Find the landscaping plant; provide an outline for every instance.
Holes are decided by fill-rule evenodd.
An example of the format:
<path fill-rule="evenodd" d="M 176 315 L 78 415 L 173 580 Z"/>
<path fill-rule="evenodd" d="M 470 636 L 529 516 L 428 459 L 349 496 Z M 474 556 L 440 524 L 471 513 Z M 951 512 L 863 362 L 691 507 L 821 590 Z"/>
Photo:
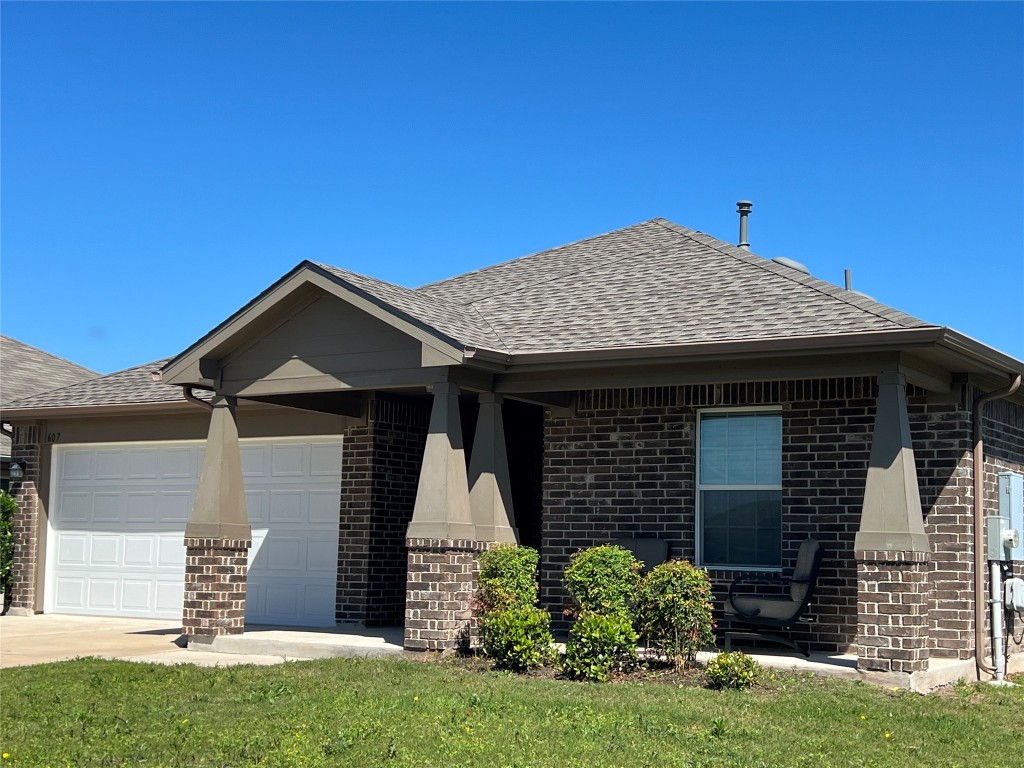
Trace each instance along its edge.
<path fill-rule="evenodd" d="M 10 593 L 14 543 L 12 525 L 12 519 L 17 510 L 17 504 L 14 498 L 5 491 L 0 491 L 0 593 Z"/>
<path fill-rule="evenodd" d="M 487 550 L 478 557 L 479 569 L 479 585 L 478 602 L 480 610 L 484 613 L 497 610 L 532 607 L 536 604 L 538 595 L 537 572 L 540 554 L 533 548 L 521 546 L 503 545 Z"/>
<path fill-rule="evenodd" d="M 684 560 L 674 560 L 659 565 L 650 571 L 640 584 L 636 615 L 638 628 L 646 646 L 663 654 L 679 669 L 693 663 L 697 652 L 714 641 L 714 622 L 712 614 L 712 589 L 707 573 Z"/>
<path fill-rule="evenodd" d="M 563 662 L 563 671 L 572 678 L 599 682 L 607 680 L 612 672 L 626 670 L 636 665 L 637 635 L 628 617 L 618 613 L 600 613 L 588 611 L 579 616 L 570 633 Z"/>
<path fill-rule="evenodd" d="M 523 671 L 541 666 L 551 656 L 553 639 L 550 632 L 550 614 L 536 606 L 538 594 L 537 573 L 539 554 L 535 549 L 517 546 L 499 546 L 484 552 L 479 558 L 479 590 L 477 598 L 483 652 L 493 659 L 497 667 L 514 671 Z"/>
<path fill-rule="evenodd" d="M 552 654 L 552 636 L 550 632 L 550 616 L 547 611 L 532 606 L 501 609 L 486 614 L 482 617 L 480 626 L 484 652 L 495 661 L 497 667 L 519 672 L 539 667 L 549 660 Z"/>
<path fill-rule="evenodd" d="M 636 600 L 641 564 L 629 550 L 615 545 L 603 545 L 579 551 L 574 554 L 565 572 L 565 581 L 567 589 L 574 601 L 578 613 L 617 614 L 632 621 L 634 604 Z"/>
<path fill-rule="evenodd" d="M 709 687 L 720 689 L 742 689 L 750 687 L 761 679 L 764 671 L 760 664 L 750 656 L 740 651 L 720 653 L 710 660 L 705 670 L 705 678 Z"/>

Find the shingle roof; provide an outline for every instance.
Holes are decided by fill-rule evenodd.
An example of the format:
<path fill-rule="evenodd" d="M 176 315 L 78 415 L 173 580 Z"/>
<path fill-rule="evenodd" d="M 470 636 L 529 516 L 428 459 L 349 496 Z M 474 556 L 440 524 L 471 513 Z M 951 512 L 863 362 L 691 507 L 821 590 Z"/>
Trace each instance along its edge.
<path fill-rule="evenodd" d="M 0 335 L 0 404 L 79 382 L 98 376 L 96 372 L 9 337 Z M 11 441 L 5 436 L 0 436 L 0 456 L 9 457 L 11 452 Z"/>
<path fill-rule="evenodd" d="M 934 326 L 868 298 L 773 262 L 709 236 L 659 218 L 437 282 L 413 290 L 328 265 L 309 263 L 379 304 L 463 345 L 508 353 L 568 351 L 847 334 Z M 8 404 L 19 409 L 178 402 L 183 399 L 179 388 L 152 381 L 149 373 L 169 361 L 161 360 Z"/>
<path fill-rule="evenodd" d="M 184 401 L 181 388 L 152 380 L 151 372 L 160 368 L 167 360 L 159 360 L 154 362 L 138 366 L 9 403 L 6 407 L 11 409 L 30 408 L 82 407 L 117 404 L 153 404 Z"/>
<path fill-rule="evenodd" d="M 658 218 L 627 228 L 421 287 L 416 291 L 434 299 L 478 311 L 502 339 L 506 353 L 545 352 L 809 336 L 929 327 L 929 324 L 867 298 L 700 233 Z"/>
<path fill-rule="evenodd" d="M 471 306 L 453 304 L 404 287 L 325 264 L 315 264 L 342 281 L 430 328 L 437 330 L 457 342 L 500 350 L 501 341 L 492 331 L 476 309 Z"/>
<path fill-rule="evenodd" d="M 68 385 L 99 376 L 97 372 L 56 356 L 7 336 L 0 335 L 0 404 Z"/>

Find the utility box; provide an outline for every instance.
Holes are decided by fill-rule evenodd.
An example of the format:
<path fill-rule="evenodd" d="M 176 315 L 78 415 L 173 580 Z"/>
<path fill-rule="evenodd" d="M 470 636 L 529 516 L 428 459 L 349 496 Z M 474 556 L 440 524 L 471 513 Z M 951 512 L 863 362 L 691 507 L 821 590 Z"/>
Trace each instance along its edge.
<path fill-rule="evenodd" d="M 998 514 L 1000 518 L 1006 518 L 1007 527 L 1017 532 L 1016 544 L 1008 548 L 1006 557 L 1011 560 L 1024 561 L 1024 475 L 1013 472 L 1000 472 L 998 476 Z"/>

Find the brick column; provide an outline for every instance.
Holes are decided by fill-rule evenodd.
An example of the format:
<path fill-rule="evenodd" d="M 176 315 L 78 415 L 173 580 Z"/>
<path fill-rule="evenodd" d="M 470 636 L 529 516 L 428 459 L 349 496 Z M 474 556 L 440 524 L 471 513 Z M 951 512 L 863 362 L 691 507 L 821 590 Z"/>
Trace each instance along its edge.
<path fill-rule="evenodd" d="M 473 623 L 472 599 L 477 586 L 477 567 L 476 556 L 487 547 L 486 543 L 467 540 L 409 538 L 407 542 L 408 550 L 408 576 L 405 621 L 405 649 L 439 651 L 470 647 L 472 643 Z"/>
<path fill-rule="evenodd" d="M 238 540 L 186 538 L 185 598 L 183 613 L 183 634 L 190 636 L 190 642 L 211 642 L 216 636 L 228 634 L 241 634 L 244 628 L 247 564 L 247 554 L 252 540 Z"/>
<path fill-rule="evenodd" d="M 858 668 L 862 671 L 903 673 L 907 675 L 927 669 L 929 658 L 928 639 L 929 555 L 920 552 L 864 550 L 855 552 L 858 564 Z"/>
<path fill-rule="evenodd" d="M 247 516 L 234 398 L 215 396 L 212 402 L 211 419 L 200 478 L 190 519 L 185 529 L 186 565 L 183 614 L 183 633 L 189 637 L 189 643 L 209 643 L 221 634 L 241 634 L 244 630 L 247 563 L 247 554 L 252 538 Z"/>
<path fill-rule="evenodd" d="M 14 437 L 12 443 L 11 462 L 25 461 L 24 477 L 19 482 L 12 482 L 11 492 L 19 507 L 12 520 L 14 547 L 11 580 L 11 596 L 10 611 L 11 615 L 32 615 L 37 607 L 37 570 L 39 563 L 39 531 L 41 508 L 38 484 L 40 477 L 40 456 L 42 437 L 42 427 L 37 424 L 14 425 Z"/>

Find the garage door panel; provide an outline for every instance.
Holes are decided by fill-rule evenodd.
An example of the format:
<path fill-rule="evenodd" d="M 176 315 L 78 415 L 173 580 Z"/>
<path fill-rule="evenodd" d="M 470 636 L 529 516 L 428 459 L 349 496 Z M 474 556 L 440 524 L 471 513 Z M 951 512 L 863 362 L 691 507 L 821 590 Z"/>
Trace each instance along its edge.
<path fill-rule="evenodd" d="M 126 451 L 97 451 L 95 459 L 93 479 L 98 480 L 118 480 L 125 479 L 127 474 L 129 456 Z"/>
<path fill-rule="evenodd" d="M 305 477 L 308 471 L 308 446 L 300 444 L 273 444 L 271 448 L 271 475 L 275 478 L 284 478 L 288 477 L 299 478 Z"/>
<path fill-rule="evenodd" d="M 341 477 L 341 442 L 338 443 L 331 443 L 313 444 L 310 448 L 310 475 L 314 477 Z"/>
<path fill-rule="evenodd" d="M 306 492 L 302 490 L 296 489 L 294 490 L 271 490 L 269 496 L 269 523 L 300 523 L 303 519 L 303 503 Z"/>
<path fill-rule="evenodd" d="M 179 570 L 183 573 L 186 560 L 186 548 L 183 542 L 183 535 L 171 534 L 158 536 L 158 545 L 157 566 L 161 568 L 167 568 Z"/>
<path fill-rule="evenodd" d="M 57 519 L 62 522 L 77 523 L 88 522 L 92 514 L 92 495 L 87 492 L 65 492 L 60 494 L 59 508 L 56 512 Z"/>
<path fill-rule="evenodd" d="M 127 612 L 145 612 L 153 609 L 153 591 L 156 584 L 151 580 L 127 579 L 122 579 L 122 590 L 120 608 Z"/>
<path fill-rule="evenodd" d="M 184 592 L 184 528 L 190 515 L 203 454 L 203 445 L 182 443 L 83 449 L 59 446 L 55 452 L 55 482 L 47 582 L 47 611 L 180 619 Z M 323 626 L 333 625 L 337 570 L 337 550 L 341 441 L 299 441 L 276 440 L 242 442 L 247 508 L 254 533 L 247 584 L 247 622 Z"/>
<path fill-rule="evenodd" d="M 93 472 L 94 453 L 90 451 L 68 451 L 63 454 L 63 460 L 60 465 L 59 479 L 64 481 L 73 480 L 87 480 L 91 479 Z"/>
<path fill-rule="evenodd" d="M 245 490 L 246 505 L 249 522 L 254 527 L 265 524 L 268 520 L 268 505 L 267 497 L 269 492 L 266 490 Z"/>
<path fill-rule="evenodd" d="M 124 538 L 116 534 L 92 534 L 90 538 L 90 549 L 89 565 L 94 568 L 117 568 L 122 565 L 121 556 L 121 544 Z"/>
<path fill-rule="evenodd" d="M 269 446 L 261 445 L 243 445 L 241 448 L 241 459 L 243 475 L 247 480 L 251 478 L 261 478 L 269 476 Z"/>
<path fill-rule="evenodd" d="M 179 491 L 160 491 L 157 496 L 157 512 L 158 520 L 163 523 L 178 523 L 183 525 L 188 522 L 193 504 L 194 498 L 194 492 L 187 490 Z"/>
<path fill-rule="evenodd" d="M 111 611 L 118 608 L 118 602 L 119 580 L 110 578 L 99 578 L 93 577 L 88 579 L 87 598 L 86 608 L 95 611 Z"/>
<path fill-rule="evenodd" d="M 63 566 L 85 566 L 87 562 L 86 557 L 88 550 L 88 538 L 86 534 L 64 533 L 60 537 L 57 548 L 57 564 Z"/>
<path fill-rule="evenodd" d="M 164 615 L 173 615 L 177 617 L 181 617 L 184 594 L 183 582 L 179 580 L 158 580 L 155 585 L 155 612 Z"/>
<path fill-rule="evenodd" d="M 92 521 L 103 524 L 118 523 L 123 522 L 126 516 L 126 500 L 123 492 L 97 492 L 92 495 Z"/>
<path fill-rule="evenodd" d="M 130 452 L 128 461 L 129 465 L 128 476 L 134 480 L 154 480 L 158 478 L 158 449 L 138 449 Z"/>
<path fill-rule="evenodd" d="M 56 578 L 55 599 L 56 610 L 83 610 L 85 606 L 85 598 L 87 582 L 86 578 L 61 576 Z"/>
<path fill-rule="evenodd" d="M 267 571 L 285 571 L 300 572 L 305 570 L 305 563 L 304 540 L 296 537 L 276 536 L 271 532 L 264 545 L 267 550 Z"/>
<path fill-rule="evenodd" d="M 159 452 L 158 463 L 158 473 L 160 478 L 168 480 L 179 479 L 190 479 L 197 478 L 196 450 L 188 448 L 164 448 Z"/>
<path fill-rule="evenodd" d="M 338 546 L 337 541 L 331 541 L 327 538 L 310 540 L 307 546 L 306 568 L 310 573 L 329 574 L 337 568 L 338 558 Z"/>
<path fill-rule="evenodd" d="M 308 494 L 308 519 L 311 524 L 334 524 L 338 521 L 339 507 L 338 495 L 335 491 L 328 489 L 310 490 Z"/>
<path fill-rule="evenodd" d="M 156 563 L 155 552 L 158 542 L 153 536 L 132 535 L 124 537 L 124 566 L 128 568 L 152 568 Z"/>

